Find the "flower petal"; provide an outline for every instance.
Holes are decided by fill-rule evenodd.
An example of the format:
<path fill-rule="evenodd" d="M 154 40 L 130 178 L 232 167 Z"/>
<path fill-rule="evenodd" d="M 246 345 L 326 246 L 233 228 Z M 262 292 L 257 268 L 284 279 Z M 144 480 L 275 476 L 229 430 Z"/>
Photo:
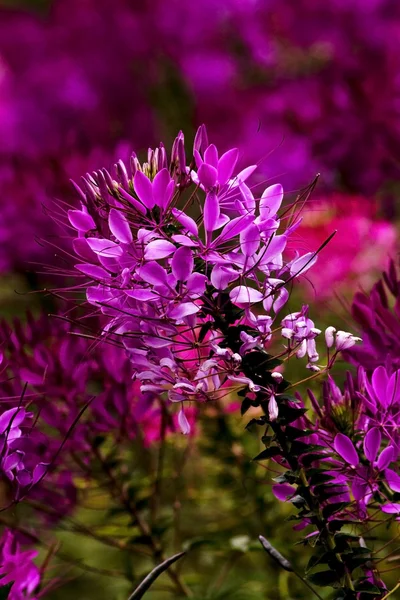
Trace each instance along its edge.
<path fill-rule="evenodd" d="M 359 464 L 359 458 L 356 450 L 352 442 L 348 437 L 341 433 L 338 433 L 335 437 L 334 443 L 334 447 L 337 453 L 349 464 L 356 466 Z"/>
<path fill-rule="evenodd" d="M 139 269 L 138 273 L 143 280 L 153 285 L 157 285 L 165 283 L 167 279 L 167 273 L 165 269 L 155 261 L 150 261 L 144 265 Z"/>
<path fill-rule="evenodd" d="M 211 275 L 211 282 L 214 287 L 218 290 L 225 290 L 231 282 L 238 278 L 239 274 L 238 272 L 228 266 L 216 264 L 213 269 Z"/>
<path fill-rule="evenodd" d="M 375 393 L 378 398 L 385 399 L 386 397 L 386 391 L 389 379 L 386 370 L 384 366 L 379 366 L 373 372 L 371 380 L 371 384 Z"/>
<path fill-rule="evenodd" d="M 315 252 L 310 252 L 294 260 L 291 264 L 290 268 L 290 272 L 291 276 L 297 276 L 303 274 L 315 264 L 317 260 L 317 256 Z"/>
<path fill-rule="evenodd" d="M 101 256 L 110 257 L 118 257 L 122 255 L 123 251 L 122 247 L 110 240 L 105 239 L 93 238 L 86 238 L 90 248 L 97 254 Z"/>
<path fill-rule="evenodd" d="M 177 249 L 172 259 L 171 264 L 172 272 L 178 281 L 186 281 L 192 273 L 194 265 L 193 253 L 191 249 L 187 247 L 183 246 Z"/>
<path fill-rule="evenodd" d="M 169 311 L 168 315 L 173 319 L 180 320 L 190 315 L 197 313 L 201 308 L 192 302 L 183 303 L 173 308 Z"/>
<path fill-rule="evenodd" d="M 206 275 L 199 273 L 192 273 L 188 279 L 186 284 L 188 290 L 190 294 L 194 294 L 201 295 L 204 293 L 206 285 L 208 279 Z"/>
<path fill-rule="evenodd" d="M 130 226 L 128 221 L 124 214 L 120 211 L 112 207 L 109 214 L 109 224 L 110 230 L 119 242 L 128 244 L 132 242 L 133 238 Z"/>
<path fill-rule="evenodd" d="M 261 220 L 263 220 L 274 217 L 277 213 L 281 205 L 283 198 L 283 188 L 281 184 L 274 184 L 265 189 L 261 197 L 260 202 L 260 216 Z"/>
<path fill-rule="evenodd" d="M 82 211 L 76 210 L 68 210 L 68 218 L 72 226 L 79 231 L 83 232 L 87 232 L 89 230 L 97 228 L 93 219 L 89 214 Z"/>
<path fill-rule="evenodd" d="M 211 232 L 218 228 L 218 221 L 220 214 L 220 207 L 218 198 L 215 192 L 209 192 L 206 197 L 204 208 L 204 212 L 203 216 L 205 229 L 207 232 Z"/>
<path fill-rule="evenodd" d="M 210 144 L 206 149 L 204 153 L 204 161 L 209 164 L 216 168 L 217 168 L 218 164 L 218 151 L 215 145 L 214 144 Z"/>
<path fill-rule="evenodd" d="M 288 484 L 276 484 L 272 486 L 272 491 L 274 495 L 277 499 L 281 501 L 285 501 L 289 498 L 295 495 L 295 488 L 292 486 Z"/>
<path fill-rule="evenodd" d="M 236 287 L 231 290 L 230 294 L 230 298 L 233 303 L 239 306 L 242 305 L 248 305 L 262 301 L 264 295 L 259 291 L 242 285 Z"/>
<path fill-rule="evenodd" d="M 175 187 L 173 181 L 170 176 L 168 170 L 165 168 L 158 172 L 154 179 L 152 186 L 153 194 L 154 201 L 156 205 L 162 208 L 166 208 L 171 200 L 174 188 Z M 170 185 L 172 181 L 172 186 Z"/>
<path fill-rule="evenodd" d="M 250 224 L 240 235 L 240 241 L 242 253 L 246 256 L 252 256 L 258 250 L 260 243 L 260 235 L 258 227 L 254 224 Z"/>
<path fill-rule="evenodd" d="M 106 270 L 101 267 L 97 265 L 87 264 L 75 264 L 75 268 L 82 273 L 93 279 L 98 280 L 110 279 L 110 274 Z"/>
<path fill-rule="evenodd" d="M 231 177 L 234 169 L 236 165 L 238 159 L 239 153 L 238 149 L 233 148 L 222 155 L 218 162 L 218 181 L 220 186 L 225 185 Z"/>
<path fill-rule="evenodd" d="M 396 492 L 400 492 L 400 476 L 394 471 L 390 469 L 386 469 L 385 472 L 385 477 L 390 488 L 392 490 Z"/>
<path fill-rule="evenodd" d="M 190 233 L 195 236 L 199 235 L 198 234 L 198 228 L 196 222 L 190 217 L 183 212 L 173 207 L 172 213 L 178 222 Z"/>
<path fill-rule="evenodd" d="M 377 462 L 377 466 L 379 470 L 383 470 L 387 468 L 394 458 L 394 449 L 392 446 L 388 446 L 381 452 L 378 458 Z"/>
<path fill-rule="evenodd" d="M 154 240 L 147 245 L 145 249 L 144 256 L 146 260 L 157 260 L 165 258 L 169 256 L 174 253 L 176 249 L 175 245 L 170 242 L 166 240 Z"/>
<path fill-rule="evenodd" d="M 143 204 L 149 209 L 153 208 L 155 204 L 153 196 L 153 191 L 152 184 L 146 175 L 144 175 L 141 171 L 137 171 L 134 177 L 134 189 L 137 195 Z"/>
<path fill-rule="evenodd" d="M 372 463 L 376 460 L 376 457 L 381 444 L 381 434 L 378 428 L 375 427 L 369 430 L 364 439 L 364 443 L 363 445 L 365 454 L 368 460 Z"/>
<path fill-rule="evenodd" d="M 198 177 L 200 182 L 206 190 L 210 190 L 212 188 L 216 185 L 218 173 L 217 174 L 217 169 L 210 165 L 205 163 L 203 163 L 198 170 Z"/>
<path fill-rule="evenodd" d="M 184 413 L 183 409 L 181 409 L 178 414 L 178 420 L 179 426 L 181 430 L 184 435 L 188 435 L 190 433 L 191 429 L 189 422 L 187 418 Z"/>
<path fill-rule="evenodd" d="M 381 506 L 381 510 L 385 513 L 390 514 L 395 514 L 400 513 L 400 504 L 398 503 L 388 503 L 388 504 Z"/>
<path fill-rule="evenodd" d="M 213 245 L 215 247 L 222 243 L 227 241 L 238 235 L 248 227 L 253 220 L 253 215 L 242 215 L 240 216 L 228 221 L 221 232 L 219 236 L 214 240 Z M 225 215 L 222 216 L 225 217 Z"/>

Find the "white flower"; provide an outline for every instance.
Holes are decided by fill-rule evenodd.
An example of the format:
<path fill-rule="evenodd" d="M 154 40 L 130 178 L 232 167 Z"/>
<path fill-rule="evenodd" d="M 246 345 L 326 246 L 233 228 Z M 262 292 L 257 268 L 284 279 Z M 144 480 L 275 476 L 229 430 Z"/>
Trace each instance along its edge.
<path fill-rule="evenodd" d="M 352 333 L 341 331 L 336 332 L 336 351 L 342 351 L 348 349 L 355 345 L 357 342 L 362 341 L 362 339 L 353 335 Z"/>

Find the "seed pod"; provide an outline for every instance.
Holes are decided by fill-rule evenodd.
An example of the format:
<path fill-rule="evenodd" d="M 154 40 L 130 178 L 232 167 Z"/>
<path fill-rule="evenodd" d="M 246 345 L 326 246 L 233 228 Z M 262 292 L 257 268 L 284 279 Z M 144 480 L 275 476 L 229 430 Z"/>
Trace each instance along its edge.
<path fill-rule="evenodd" d="M 259 539 L 265 551 L 286 571 L 293 572 L 293 568 L 289 561 L 286 559 L 270 544 L 267 539 L 260 535 Z"/>
<path fill-rule="evenodd" d="M 156 579 L 173 564 L 182 557 L 186 554 L 186 552 L 182 552 L 167 559 L 163 562 L 155 567 L 145 578 L 133 592 L 129 597 L 128 600 L 140 600 Z"/>

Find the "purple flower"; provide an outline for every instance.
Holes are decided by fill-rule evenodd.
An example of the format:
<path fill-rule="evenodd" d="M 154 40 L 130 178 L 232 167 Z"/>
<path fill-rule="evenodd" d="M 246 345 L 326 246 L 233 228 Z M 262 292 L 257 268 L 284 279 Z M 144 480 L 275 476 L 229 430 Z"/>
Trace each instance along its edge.
<path fill-rule="evenodd" d="M 300 221 L 278 234 L 280 219 L 277 213 L 284 197 L 281 185 L 273 185 L 264 190 L 258 203 L 246 182 L 254 170 L 252 165 L 235 174 L 238 153 L 235 148 L 220 156 L 216 147 L 209 143 L 204 126 L 199 129 L 194 142 L 195 161 L 183 169 L 183 135 L 181 131 L 174 143 L 170 163 L 163 145 L 148 152 L 148 162 L 141 164 L 135 155 L 131 163 L 131 172 L 119 161 L 115 179 L 104 169 L 82 178 L 81 187 L 76 186 L 82 209 L 67 211 L 68 225 L 77 231 L 72 245 L 79 260 L 76 268 L 86 291 L 87 302 L 105 317 L 104 335 L 121 339 L 130 356 L 133 374 L 140 380 L 142 392 L 166 393 L 172 402 L 215 399 L 226 381 L 242 377 L 240 361 L 233 359 L 234 351 L 226 355 L 215 350 L 223 336 L 213 304 L 221 302 L 224 293 L 237 312 L 237 325 L 243 328 L 239 353 L 258 347 L 263 348 L 271 339 L 271 324 L 290 296 L 284 284 L 301 274 L 315 262 L 315 255 L 297 256 L 288 262 L 282 257 L 288 241 Z M 310 360 L 317 360 L 314 338 L 318 332 L 311 321 L 305 327 L 299 322 L 307 316 L 299 312 L 296 342 L 306 341 Z M 181 360 L 185 346 L 185 352 L 199 354 L 191 369 Z M 268 314 L 257 316 L 251 307 L 260 303 Z M 201 333 L 205 326 L 212 332 L 208 340 Z M 194 199 L 193 210 L 189 211 L 187 198 Z M 187 429 L 181 412 L 179 420 L 185 433 Z M 182 328 L 187 331 L 185 341 L 180 338 Z"/>
<path fill-rule="evenodd" d="M 8 596 L 9 600 L 35 600 L 39 597 L 35 594 L 41 582 L 41 576 L 39 568 L 34 564 L 33 559 L 37 556 L 38 552 L 34 550 L 22 550 L 17 538 L 15 534 L 6 528 L 0 541 L 0 567 L 1 585 L 5 585 L 12 583 L 11 589 Z"/>
<path fill-rule="evenodd" d="M 285 317 L 282 321 L 282 336 L 289 340 L 288 345 L 288 350 L 296 350 L 296 354 L 298 358 L 303 358 L 307 353 L 310 363 L 318 361 L 319 355 L 316 348 L 315 339 L 321 332 L 319 329 L 315 328 L 314 322 L 308 317 L 308 306 L 304 305 L 300 312 L 293 313 Z"/>
<path fill-rule="evenodd" d="M 369 373 L 378 366 L 387 367 L 394 370 L 400 368 L 400 286 L 395 262 L 390 261 L 389 266 L 383 277 L 374 286 L 369 294 L 357 293 L 354 298 L 352 309 L 352 316 L 361 329 L 363 341 L 361 346 L 352 348 L 347 352 L 346 356 L 352 363 L 363 366 Z"/>

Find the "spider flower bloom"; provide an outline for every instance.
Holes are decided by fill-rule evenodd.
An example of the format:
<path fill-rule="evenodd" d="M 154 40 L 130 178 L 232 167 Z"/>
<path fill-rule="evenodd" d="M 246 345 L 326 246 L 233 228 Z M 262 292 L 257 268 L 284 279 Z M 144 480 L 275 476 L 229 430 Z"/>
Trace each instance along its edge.
<path fill-rule="evenodd" d="M 304 273 L 316 260 L 316 254 L 296 255 L 288 263 L 283 256 L 288 240 L 299 224 L 295 221 L 284 228 L 278 215 L 283 198 L 283 188 L 277 184 L 268 187 L 256 198 L 246 182 L 256 167 L 250 166 L 237 172 L 238 151 L 234 148 L 222 154 L 209 141 L 204 125 L 196 133 L 192 159 L 186 159 L 181 132 L 175 141 L 170 161 L 162 144 L 157 150 L 149 150 L 147 162 L 141 165 L 134 154 L 129 169 L 119 160 L 113 176 L 103 169 L 86 176 L 77 188 L 82 209 L 68 211 L 68 223 L 76 232 L 73 244 L 79 262 L 76 266 L 88 302 L 103 314 L 105 335 L 119 337 L 130 354 L 133 372 L 142 381 L 142 389 L 156 393 L 167 391 L 172 402 L 217 397 L 228 377 L 240 374 L 240 363 L 235 356 L 240 348 L 218 351 L 219 343 L 223 341 L 228 321 L 241 327 L 243 344 L 246 349 L 252 348 L 246 329 L 251 326 L 256 343 L 264 347 L 270 340 L 271 324 L 288 299 L 287 283 Z M 252 310 L 255 304 L 262 305 L 267 314 L 260 317 Z M 195 364 L 184 355 L 191 350 L 196 358 Z"/>

